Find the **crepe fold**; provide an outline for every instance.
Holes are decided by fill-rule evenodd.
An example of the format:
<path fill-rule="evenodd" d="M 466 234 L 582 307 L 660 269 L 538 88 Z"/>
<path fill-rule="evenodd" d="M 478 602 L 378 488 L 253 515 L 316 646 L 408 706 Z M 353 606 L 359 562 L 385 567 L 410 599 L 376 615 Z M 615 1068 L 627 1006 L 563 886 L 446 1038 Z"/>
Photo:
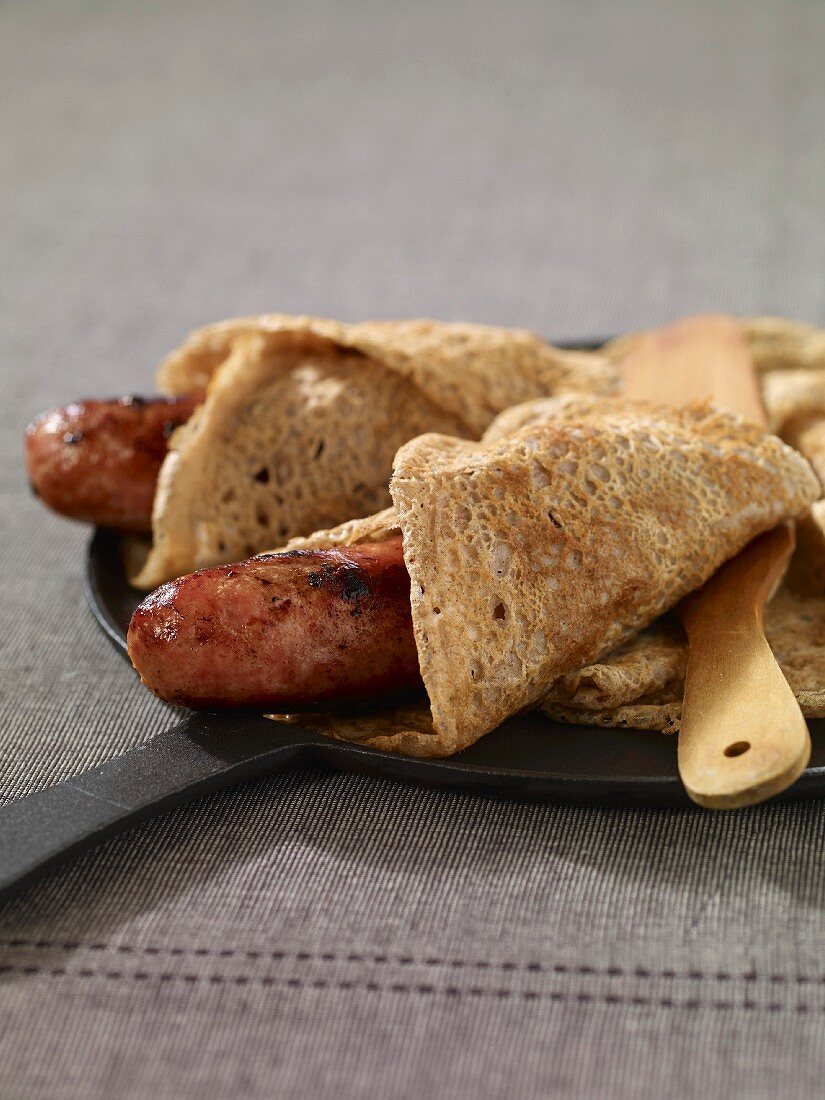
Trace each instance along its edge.
<path fill-rule="evenodd" d="M 444 756 L 464 748 L 514 714 L 538 706 L 561 679 L 599 661 L 647 627 L 759 533 L 804 512 L 819 492 L 817 481 L 804 458 L 754 425 L 704 406 L 678 410 L 576 396 L 530 403 L 502 414 L 479 443 L 431 433 L 408 442 L 397 453 L 391 484 L 392 510 L 290 543 L 290 549 L 370 541 L 400 529 L 410 578 L 413 625 L 429 712 L 413 709 L 372 717 L 316 719 L 310 723 L 334 735 L 417 755 Z M 665 684 L 671 679 L 663 659 L 647 658 L 651 677 Z"/>
<path fill-rule="evenodd" d="M 549 692 L 542 709 L 552 718 L 564 722 L 661 730 L 674 733 L 680 725 L 687 648 L 683 632 L 676 622 L 664 618 L 606 657 L 559 680 Z M 772 429 L 807 458 L 820 481 L 825 484 L 825 332 L 810 325 L 776 317 L 742 319 L 740 323 L 760 378 L 762 394 Z M 766 610 L 766 635 L 806 717 L 825 717 L 825 501 L 819 499 L 797 523 L 797 546 L 785 584 Z M 628 352 L 638 337 L 634 334 L 609 342 L 602 351 L 616 363 Z"/>
<path fill-rule="evenodd" d="M 477 439 L 500 410 L 521 401 L 566 390 L 606 393 L 615 386 L 615 369 L 600 357 L 554 349 L 529 332 L 488 326 L 420 321 L 343 324 L 329 320 L 273 314 L 215 324 L 192 334 L 159 368 L 157 381 L 162 393 L 205 393 L 205 401 L 186 424 L 175 432 L 159 480 L 153 515 L 153 545 L 133 583 L 147 589 L 195 568 L 237 560 L 297 535 L 376 511 L 390 503 L 387 487 L 396 450 L 407 440 L 428 430 Z"/>
<path fill-rule="evenodd" d="M 558 680 L 541 706 L 550 718 L 569 723 L 658 730 L 669 733 L 679 731 L 687 653 L 687 641 L 678 623 L 666 616 L 602 660 Z M 797 522 L 797 546 L 784 583 L 765 611 L 766 637 L 806 717 L 825 717 L 825 500 L 817 500 Z"/>
<path fill-rule="evenodd" d="M 668 733 L 677 732 L 680 726 L 687 648 L 687 643 L 677 623 L 662 620 L 604 659 L 565 677 L 554 685 L 541 707 L 550 718 L 567 723 L 657 730 Z M 825 717 L 825 597 L 803 595 L 784 585 L 766 608 L 765 633 L 776 658 L 807 717 Z"/>

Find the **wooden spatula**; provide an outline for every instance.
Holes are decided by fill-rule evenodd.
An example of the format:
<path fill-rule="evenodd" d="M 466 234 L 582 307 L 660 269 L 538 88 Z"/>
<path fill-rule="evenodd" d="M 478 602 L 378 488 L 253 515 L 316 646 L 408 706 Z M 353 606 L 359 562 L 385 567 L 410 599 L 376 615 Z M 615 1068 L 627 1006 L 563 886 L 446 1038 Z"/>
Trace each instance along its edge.
<path fill-rule="evenodd" d="M 689 646 L 678 756 L 679 773 L 691 799 L 710 808 L 733 808 L 755 804 L 789 787 L 808 764 L 811 749 L 809 732 L 797 702 L 764 637 L 763 609 L 783 577 L 795 545 L 792 525 L 785 525 L 753 541 L 744 551 L 723 566 L 700 591 L 692 594 L 676 609 L 687 632 Z M 710 399 L 718 406 L 765 425 L 766 419 L 752 360 L 741 330 L 733 319 L 719 314 L 690 318 L 641 336 L 619 364 L 627 397 L 675 405 Z"/>

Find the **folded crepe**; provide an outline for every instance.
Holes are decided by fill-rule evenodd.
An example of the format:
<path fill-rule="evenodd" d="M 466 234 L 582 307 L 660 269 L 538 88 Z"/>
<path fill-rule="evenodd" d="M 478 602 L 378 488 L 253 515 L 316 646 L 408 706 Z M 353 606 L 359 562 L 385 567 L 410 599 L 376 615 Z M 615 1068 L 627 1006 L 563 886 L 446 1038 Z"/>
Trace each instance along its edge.
<path fill-rule="evenodd" d="M 567 390 L 605 394 L 615 386 L 616 370 L 599 356 L 557 350 L 527 331 L 473 325 L 419 321 L 342 324 L 333 321 L 275 314 L 214 324 L 195 333 L 161 365 L 156 379 L 162 393 L 206 393 L 205 402 L 175 434 L 159 478 L 153 514 L 153 546 L 135 571 L 133 583 L 147 589 L 195 568 L 241 559 L 278 542 L 372 512 L 391 503 L 387 489 L 394 454 L 403 442 L 428 430 L 477 439 L 498 413 L 514 403 Z"/>
<path fill-rule="evenodd" d="M 816 479 L 803 457 L 755 425 L 705 406 L 678 410 L 578 396 L 535 402 L 503 413 L 479 443 L 431 433 L 412 440 L 398 451 L 390 486 L 393 508 L 290 543 L 290 550 L 378 540 L 400 529 L 411 583 L 412 616 L 422 678 L 430 705 L 375 716 L 299 718 L 332 735 L 418 756 L 443 756 L 466 747 L 516 713 L 539 706 L 561 679 L 597 662 L 642 631 L 762 531 L 805 511 L 819 492 Z"/>
<path fill-rule="evenodd" d="M 668 733 L 679 731 L 688 643 L 678 622 L 666 616 L 605 658 L 564 677 L 554 684 L 541 707 L 550 718 L 568 723 L 658 730 Z M 803 713 L 810 718 L 825 717 L 825 505 L 825 501 L 817 501 L 797 525 L 797 547 L 784 584 L 765 610 L 765 632 L 772 650 L 798 700 Z"/>
<path fill-rule="evenodd" d="M 679 729 L 687 649 L 686 640 L 679 624 L 665 617 L 601 660 L 561 678 L 551 689 L 541 708 L 554 720 L 591 725 L 618 726 L 674 732 Z M 821 483 L 825 484 L 825 332 L 810 325 L 779 318 L 765 317 L 740 321 L 760 378 L 761 387 L 772 430 L 806 456 Z M 766 635 L 806 717 L 825 717 L 825 501 L 819 499 L 797 523 L 797 546 L 785 584 L 766 610 Z M 619 362 L 639 336 L 632 334 L 607 343 L 602 351 L 611 361 Z M 511 425 L 523 416 L 517 409 L 510 419 Z"/>

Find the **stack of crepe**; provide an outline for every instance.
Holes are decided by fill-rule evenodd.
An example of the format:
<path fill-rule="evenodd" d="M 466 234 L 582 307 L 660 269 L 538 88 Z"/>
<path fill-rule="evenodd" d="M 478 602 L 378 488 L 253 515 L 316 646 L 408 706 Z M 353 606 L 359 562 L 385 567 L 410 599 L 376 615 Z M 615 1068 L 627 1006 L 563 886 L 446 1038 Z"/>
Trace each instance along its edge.
<path fill-rule="evenodd" d="M 636 338 L 624 337 L 594 355 L 561 351 L 522 331 L 421 321 L 345 325 L 316 319 L 269 316 L 214 325 L 195 334 L 161 366 L 159 382 L 165 393 L 207 392 L 205 403 L 175 436 L 161 475 L 153 520 L 154 544 L 136 582 L 145 588 L 200 566 L 235 560 L 274 545 L 294 549 L 377 541 L 400 530 L 410 578 L 413 622 L 426 700 L 387 713 L 300 718 L 335 736 L 425 757 L 457 752 L 514 714 L 536 708 L 566 722 L 675 730 L 679 724 L 686 640 L 667 612 L 758 534 L 789 518 L 805 519 L 790 580 L 770 606 L 766 633 L 806 715 L 825 715 L 825 574 L 818 474 L 825 470 L 825 333 L 773 318 L 741 322 L 758 370 L 773 434 L 708 406 L 674 410 L 622 401 L 616 363 Z"/>
<path fill-rule="evenodd" d="M 467 746 L 512 714 L 536 708 L 563 722 L 677 731 L 680 720 L 687 644 L 679 624 L 664 614 L 756 535 L 786 518 L 801 520 L 799 546 L 787 582 L 767 609 L 767 636 L 806 716 L 825 716 L 825 595 L 821 487 L 811 468 L 824 470 L 825 462 L 810 442 L 825 411 L 825 334 L 806 326 L 762 318 L 742 324 L 760 375 L 771 424 L 811 459 L 756 426 L 708 407 L 673 410 L 624 402 L 620 398 L 564 397 L 527 403 L 501 413 L 477 444 L 435 434 L 421 437 L 400 448 L 390 486 L 392 509 L 293 541 L 290 549 L 376 541 L 400 530 L 412 583 L 413 620 L 427 702 L 383 714 L 299 719 L 335 736 L 421 756 L 445 756 Z M 619 360 L 632 337 L 604 349 L 611 361 Z"/>

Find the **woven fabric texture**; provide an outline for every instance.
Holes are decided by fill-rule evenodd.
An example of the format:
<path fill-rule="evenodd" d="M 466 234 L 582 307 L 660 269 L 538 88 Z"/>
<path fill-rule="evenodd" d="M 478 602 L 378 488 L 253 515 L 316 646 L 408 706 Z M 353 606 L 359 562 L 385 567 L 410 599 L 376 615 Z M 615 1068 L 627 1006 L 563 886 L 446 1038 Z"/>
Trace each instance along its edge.
<path fill-rule="evenodd" d="M 525 325 L 552 338 L 602 336 L 703 309 L 783 313 L 825 325 L 825 7 L 810 0 L 627 4 L 474 0 L 256 2 L 8 3 L 0 7 L 0 255 L 0 616 L 0 800 L 14 800 L 125 750 L 173 723 L 173 712 L 148 696 L 90 619 L 81 592 L 85 531 L 48 515 L 29 495 L 21 462 L 21 428 L 39 409 L 75 396 L 150 390 L 152 366 L 193 327 L 222 317 L 272 309 L 342 317 L 421 315 Z M 308 770 L 273 777 L 202 801 L 106 844 L 0 908 L 0 1096 L 14 1100 L 357 1097 L 820 1097 L 825 1059 L 825 876 L 821 873 L 825 816 L 820 803 L 775 806 L 724 816 L 523 804 Z"/>

